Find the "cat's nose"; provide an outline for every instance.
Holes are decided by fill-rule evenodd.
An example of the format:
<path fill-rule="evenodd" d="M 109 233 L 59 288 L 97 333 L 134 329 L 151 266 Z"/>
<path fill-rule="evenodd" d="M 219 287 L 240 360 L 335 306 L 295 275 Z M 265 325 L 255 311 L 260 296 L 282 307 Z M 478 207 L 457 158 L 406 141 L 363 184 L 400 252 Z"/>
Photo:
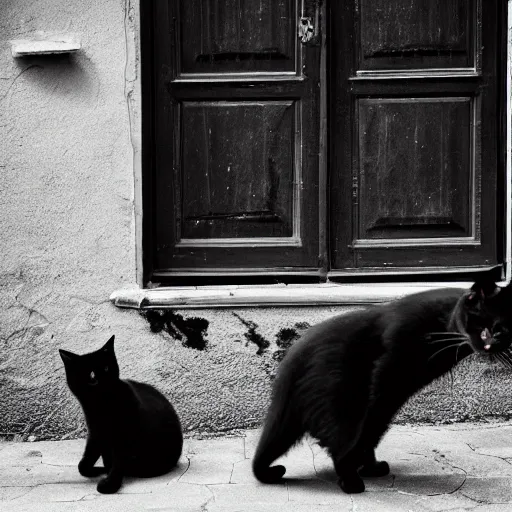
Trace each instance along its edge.
<path fill-rule="evenodd" d="M 492 335 L 487 327 L 481 334 L 481 338 L 484 345 L 484 350 L 491 353 L 496 352 L 500 352 L 506 350 L 511 346 L 512 342 L 512 337 L 509 333 L 505 333 L 502 331 L 493 332 Z"/>
<path fill-rule="evenodd" d="M 484 350 L 486 350 L 487 351 L 491 349 L 492 340 L 492 336 L 488 328 L 486 328 L 481 332 L 480 337 L 481 339 L 484 344 Z"/>

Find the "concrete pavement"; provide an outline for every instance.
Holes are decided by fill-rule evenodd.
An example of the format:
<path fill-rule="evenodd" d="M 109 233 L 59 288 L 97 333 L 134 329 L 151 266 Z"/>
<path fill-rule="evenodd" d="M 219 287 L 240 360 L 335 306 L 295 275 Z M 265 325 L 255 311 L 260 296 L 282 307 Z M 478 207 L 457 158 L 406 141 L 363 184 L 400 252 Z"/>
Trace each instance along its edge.
<path fill-rule="evenodd" d="M 84 445 L 84 440 L 20 443 L 0 442 L 0 511 L 5 512 L 113 512 L 150 511 L 217 512 L 265 512 L 269 511 L 288 512 L 336 511 L 359 512 L 411 512 L 440 511 L 512 512 L 512 423 L 490 423 L 441 426 L 393 426 L 382 443 L 377 456 L 390 462 L 392 474 L 386 477 L 366 480 L 367 491 L 359 495 L 345 495 L 338 489 L 330 458 L 311 440 L 307 440 L 290 452 L 283 461 L 287 468 L 287 478 L 280 485 L 264 485 L 255 480 L 251 471 L 251 460 L 258 437 L 258 431 L 252 430 L 233 436 L 205 439 L 191 438 L 185 439 L 184 452 L 178 468 L 164 476 L 151 479 L 126 479 L 121 491 L 114 495 L 99 495 L 96 490 L 96 479 L 89 480 L 80 476 L 76 467 Z"/>

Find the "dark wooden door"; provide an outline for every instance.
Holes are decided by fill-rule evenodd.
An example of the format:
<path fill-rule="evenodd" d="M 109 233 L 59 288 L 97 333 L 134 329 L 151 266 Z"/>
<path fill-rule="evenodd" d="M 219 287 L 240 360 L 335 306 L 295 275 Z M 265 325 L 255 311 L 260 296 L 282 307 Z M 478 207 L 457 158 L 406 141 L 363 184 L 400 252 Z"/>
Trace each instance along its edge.
<path fill-rule="evenodd" d="M 497 0 L 345 0 L 330 3 L 331 77 L 331 122 L 330 211 L 332 275 L 349 271 L 392 272 L 455 270 L 491 267 L 501 263 L 498 238 L 500 219 L 498 142 L 499 138 L 498 73 L 501 8 Z"/>
<path fill-rule="evenodd" d="M 318 273 L 318 244 L 319 46 L 313 41 L 303 45 L 296 34 L 300 16 L 315 17 L 315 5 L 308 10 L 299 0 L 163 0 L 153 3 L 154 119 L 154 189 L 152 210 L 154 217 L 153 280 L 173 276 L 200 275 Z"/>

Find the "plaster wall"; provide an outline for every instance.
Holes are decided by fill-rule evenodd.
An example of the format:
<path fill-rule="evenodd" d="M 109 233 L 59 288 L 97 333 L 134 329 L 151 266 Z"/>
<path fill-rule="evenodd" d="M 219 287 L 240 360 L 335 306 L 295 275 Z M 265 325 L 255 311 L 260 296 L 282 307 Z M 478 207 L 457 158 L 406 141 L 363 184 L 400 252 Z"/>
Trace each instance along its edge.
<path fill-rule="evenodd" d="M 109 293 L 124 283 L 135 281 L 134 205 L 133 150 L 130 134 L 126 73 L 128 16 L 124 2 L 117 0 L 1 0 L 0 5 L 0 255 L 0 390 L 1 431 L 18 431 L 38 425 L 54 411 L 66 409 L 61 367 L 56 349 L 63 346 L 87 349 L 113 329 L 117 312 L 108 303 Z M 82 40 L 82 50 L 73 56 L 38 56 L 15 59 L 11 56 L 10 40 L 31 39 L 37 32 L 74 34 Z"/>
<path fill-rule="evenodd" d="M 259 424 L 265 412 L 272 377 L 283 349 L 308 325 L 350 308 L 275 308 L 176 312 L 165 329 L 152 333 L 149 322 L 136 311 L 116 309 L 108 300 L 111 291 L 137 282 L 136 254 L 139 214 L 136 200 L 140 144 L 137 27 L 137 4 L 118 0 L 0 0 L 0 435 L 34 438 L 69 437 L 83 435 L 84 427 L 80 408 L 67 389 L 58 347 L 82 353 L 99 348 L 112 334 L 116 334 L 116 348 L 123 376 L 148 381 L 163 390 L 175 405 L 186 431 L 220 431 Z M 448 421 L 508 415 L 512 408 L 512 377 L 503 369 L 472 361 L 413 400 L 401 414 L 399 421 Z M 36 57 L 15 59 L 11 56 L 9 40 L 30 38 L 37 31 L 75 34 L 81 38 L 82 50 L 73 56 Z"/>

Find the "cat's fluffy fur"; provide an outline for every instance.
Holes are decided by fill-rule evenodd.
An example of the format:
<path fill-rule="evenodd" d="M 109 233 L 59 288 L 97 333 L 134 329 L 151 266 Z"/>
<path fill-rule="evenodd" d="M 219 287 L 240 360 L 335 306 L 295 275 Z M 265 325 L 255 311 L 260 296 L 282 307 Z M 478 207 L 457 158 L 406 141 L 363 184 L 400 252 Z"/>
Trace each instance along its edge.
<path fill-rule="evenodd" d="M 308 432 L 327 448 L 333 460 L 341 488 L 348 493 L 364 491 L 363 476 L 383 476 L 389 472 L 388 463 L 376 460 L 374 450 L 398 410 L 415 392 L 446 372 L 471 353 L 496 353 L 510 346 L 510 322 L 512 310 L 512 287 L 500 288 L 492 282 L 476 283 L 470 291 L 459 289 L 443 289 L 414 294 L 393 302 L 334 317 L 311 328 L 288 352 L 278 370 L 270 406 L 253 462 L 254 475 L 262 482 L 271 483 L 278 481 L 285 473 L 284 465 L 270 465 Z"/>
<path fill-rule="evenodd" d="M 80 475 L 91 477 L 107 472 L 106 476 L 98 482 L 97 489 L 100 493 L 114 493 L 120 488 L 124 476 L 152 477 L 166 473 L 175 467 L 181 455 L 183 440 L 179 418 L 171 404 L 158 390 L 147 384 L 119 378 L 119 369 L 114 350 L 114 335 L 102 348 L 94 352 L 83 355 L 78 355 L 65 350 L 59 351 L 65 366 L 67 381 L 70 389 L 82 406 L 88 429 L 88 436 L 84 453 L 78 465 Z M 94 467 L 100 455 L 103 459 L 104 467 Z"/>

